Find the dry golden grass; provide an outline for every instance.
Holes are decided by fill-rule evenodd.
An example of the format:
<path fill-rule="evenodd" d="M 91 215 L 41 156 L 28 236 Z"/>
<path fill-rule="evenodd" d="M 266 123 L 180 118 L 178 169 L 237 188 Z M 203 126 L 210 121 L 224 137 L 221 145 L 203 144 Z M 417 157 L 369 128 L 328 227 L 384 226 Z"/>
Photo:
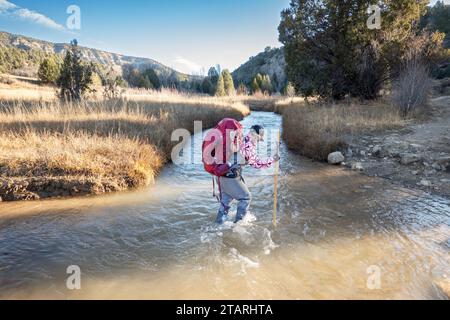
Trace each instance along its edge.
<path fill-rule="evenodd" d="M 390 105 L 382 102 L 378 102 L 368 105 L 363 105 L 359 103 L 346 103 L 330 105 L 318 103 L 306 104 L 305 102 L 297 103 L 288 103 L 279 105 L 283 118 L 283 134 L 288 146 L 303 155 L 313 159 L 322 161 L 326 160 L 329 153 L 343 149 L 346 145 L 347 137 L 365 132 L 380 131 L 401 126 L 404 124 L 404 120 L 397 109 Z"/>
<path fill-rule="evenodd" d="M 55 187 L 55 182 L 65 184 L 68 193 L 72 193 L 75 188 L 84 189 L 77 193 L 102 193 L 106 191 L 105 187 L 112 191 L 141 187 L 150 184 L 156 174 L 163 164 L 163 159 L 156 148 L 148 144 L 143 143 L 138 140 L 114 135 L 104 137 L 81 132 L 64 132 L 63 134 L 28 130 L 18 133 L 0 133 L 0 176 L 4 178 L 18 179 L 18 181 L 27 181 L 28 177 L 28 192 L 48 192 L 49 187 Z"/>
<path fill-rule="evenodd" d="M 5 86 L 0 86 L 0 97 L 2 97 L 2 100 L 17 101 L 17 100 L 24 101 L 55 101 L 55 89 L 50 87 L 46 90 L 29 88 L 30 89 L 18 88 L 5 88 Z"/>
<path fill-rule="evenodd" d="M 253 111 L 262 111 L 271 112 L 275 111 L 276 103 L 283 98 L 279 96 L 270 96 L 259 93 L 254 95 L 238 95 L 223 97 L 215 97 L 203 96 L 201 97 L 202 101 L 214 101 L 218 104 L 220 102 L 226 104 L 239 104 L 247 106 Z"/>
<path fill-rule="evenodd" d="M 275 102 L 274 111 L 275 113 L 282 114 L 286 108 L 293 106 L 297 106 L 302 105 L 306 102 L 305 101 L 303 97 L 285 97 Z M 318 101 L 317 100 L 317 98 L 311 98 L 307 101 L 312 102 Z"/>
<path fill-rule="evenodd" d="M 166 93 L 111 101 L 90 101 L 78 104 L 62 104 L 58 102 L 32 102 L 16 101 L 0 102 L 0 196 L 7 200 L 37 198 L 58 195 L 99 193 L 145 186 L 149 184 L 163 164 L 168 160 L 172 146 L 170 139 L 172 131 L 179 128 L 184 128 L 192 131 L 194 121 L 202 121 L 204 128 L 211 127 L 226 116 L 241 119 L 249 113 L 248 107 L 240 103 L 232 103 L 208 98 Z M 17 184 L 24 186 L 17 189 Z M 23 194 L 18 196 L 14 192 Z"/>
<path fill-rule="evenodd" d="M 0 94 L 1 100 L 5 101 L 54 101 L 56 98 L 55 94 L 56 90 L 54 87 L 48 86 L 42 86 L 37 84 L 38 80 L 34 79 L 19 77 L 9 75 L 1 74 L 0 77 Z"/>
<path fill-rule="evenodd" d="M 257 111 L 274 112 L 276 103 L 280 100 L 280 97 L 274 96 L 269 96 L 261 94 L 255 94 L 257 95 L 245 96 L 237 96 L 228 98 L 245 104 L 249 106 L 252 111 Z"/>

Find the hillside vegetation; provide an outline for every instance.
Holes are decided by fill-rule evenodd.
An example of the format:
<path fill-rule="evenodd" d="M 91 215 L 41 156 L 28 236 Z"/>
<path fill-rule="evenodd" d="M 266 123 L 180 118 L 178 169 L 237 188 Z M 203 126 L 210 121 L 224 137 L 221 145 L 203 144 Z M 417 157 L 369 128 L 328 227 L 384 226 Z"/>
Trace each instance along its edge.
<path fill-rule="evenodd" d="M 284 48 L 272 48 L 268 47 L 262 52 L 251 58 L 232 73 L 235 84 L 243 84 L 250 88 L 255 77 L 259 74 L 264 75 L 268 75 L 271 79 L 274 90 L 279 92 L 283 90 L 287 83 L 285 71 L 285 67 Z"/>
<path fill-rule="evenodd" d="M 4 32 L 0 32 L 0 72 L 9 73 L 22 76 L 36 77 L 40 62 L 47 56 L 54 56 L 63 57 L 70 47 L 69 44 L 52 43 L 50 42 Z M 190 80 L 194 77 L 176 71 L 152 59 L 128 56 L 85 47 L 80 46 L 81 56 L 87 61 L 104 66 L 108 69 L 112 68 L 117 72 L 122 72 L 122 68 L 127 65 L 131 65 L 142 71 L 149 68 L 153 69 L 161 79 L 175 78 L 179 81 L 185 81 Z"/>

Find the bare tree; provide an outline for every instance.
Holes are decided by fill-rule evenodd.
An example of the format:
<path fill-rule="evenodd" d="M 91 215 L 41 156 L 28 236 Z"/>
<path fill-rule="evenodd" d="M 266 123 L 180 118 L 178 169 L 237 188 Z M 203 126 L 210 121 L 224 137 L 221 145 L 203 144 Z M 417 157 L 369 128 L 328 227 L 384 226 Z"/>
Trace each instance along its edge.
<path fill-rule="evenodd" d="M 403 116 L 406 116 L 415 111 L 420 107 L 425 107 L 427 104 L 431 88 L 431 80 L 427 66 L 418 59 L 412 59 L 406 62 L 397 80 L 394 84 L 393 101 L 394 105 L 398 107 Z"/>

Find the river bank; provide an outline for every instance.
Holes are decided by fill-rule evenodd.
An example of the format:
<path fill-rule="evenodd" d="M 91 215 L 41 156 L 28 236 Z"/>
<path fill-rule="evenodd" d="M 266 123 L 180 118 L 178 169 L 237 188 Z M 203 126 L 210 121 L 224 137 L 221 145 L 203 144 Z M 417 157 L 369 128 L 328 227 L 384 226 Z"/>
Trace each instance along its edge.
<path fill-rule="evenodd" d="M 404 118 L 399 115 L 397 110 L 385 102 L 381 101 L 368 104 L 359 102 L 332 106 L 285 101 L 276 103 L 274 110 L 283 115 L 284 138 L 291 149 L 312 159 L 327 162 L 330 154 L 334 152 L 340 152 L 338 161 L 332 162 L 369 176 L 385 178 L 398 185 L 423 190 L 434 194 L 450 197 L 450 96 L 435 95 L 431 100 L 426 110 L 414 117 Z"/>
<path fill-rule="evenodd" d="M 431 99 L 427 117 L 421 120 L 410 122 L 400 129 L 388 130 L 374 134 L 368 133 L 349 137 L 348 148 L 344 151 L 346 158 L 344 165 L 361 171 L 370 176 L 381 177 L 389 180 L 396 184 L 412 188 L 416 188 L 439 195 L 450 197 L 450 96 L 442 96 Z"/>
<path fill-rule="evenodd" d="M 189 96 L 171 92 L 148 92 L 147 94 L 131 95 L 124 99 L 105 101 L 88 101 L 78 104 L 62 104 L 56 101 L 2 101 L 0 107 L 0 201 L 33 200 L 57 197 L 93 195 L 146 187 L 154 182 L 155 177 L 169 160 L 172 148 L 171 135 L 175 129 L 186 129 L 193 133 L 194 121 L 202 121 L 202 128 L 209 128 L 225 117 L 232 117 L 240 120 L 249 113 L 248 107 L 241 103 L 221 100 L 213 98 Z"/>

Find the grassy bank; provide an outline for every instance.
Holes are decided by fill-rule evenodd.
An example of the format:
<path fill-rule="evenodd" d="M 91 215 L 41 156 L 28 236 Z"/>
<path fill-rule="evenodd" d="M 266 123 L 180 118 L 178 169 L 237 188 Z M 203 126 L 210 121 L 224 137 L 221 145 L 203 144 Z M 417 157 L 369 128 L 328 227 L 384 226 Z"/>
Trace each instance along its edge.
<path fill-rule="evenodd" d="M 231 103 L 210 98 L 189 96 L 166 92 L 161 94 L 151 93 L 137 97 L 130 97 L 125 100 L 105 101 L 94 101 L 77 104 L 61 104 L 57 102 L 32 101 L 24 102 L 12 101 L 0 103 L 0 197 L 5 200 L 37 199 L 58 196 L 97 194 L 146 186 L 151 183 L 160 169 L 169 159 L 172 144 L 170 137 L 173 129 L 184 128 L 193 131 L 193 121 L 202 121 L 204 128 L 211 127 L 224 117 L 242 118 L 249 113 L 248 107 L 240 103 Z"/>
<path fill-rule="evenodd" d="M 374 132 L 402 126 L 404 122 L 398 110 L 390 105 L 382 102 L 366 103 L 356 103 L 326 104 L 315 102 L 308 104 L 304 102 L 287 100 L 278 103 L 276 111 L 282 114 L 283 120 L 283 137 L 286 142 L 288 147 L 309 158 L 321 161 L 325 161 L 331 152 L 344 150 L 349 137 L 365 132 Z"/>

